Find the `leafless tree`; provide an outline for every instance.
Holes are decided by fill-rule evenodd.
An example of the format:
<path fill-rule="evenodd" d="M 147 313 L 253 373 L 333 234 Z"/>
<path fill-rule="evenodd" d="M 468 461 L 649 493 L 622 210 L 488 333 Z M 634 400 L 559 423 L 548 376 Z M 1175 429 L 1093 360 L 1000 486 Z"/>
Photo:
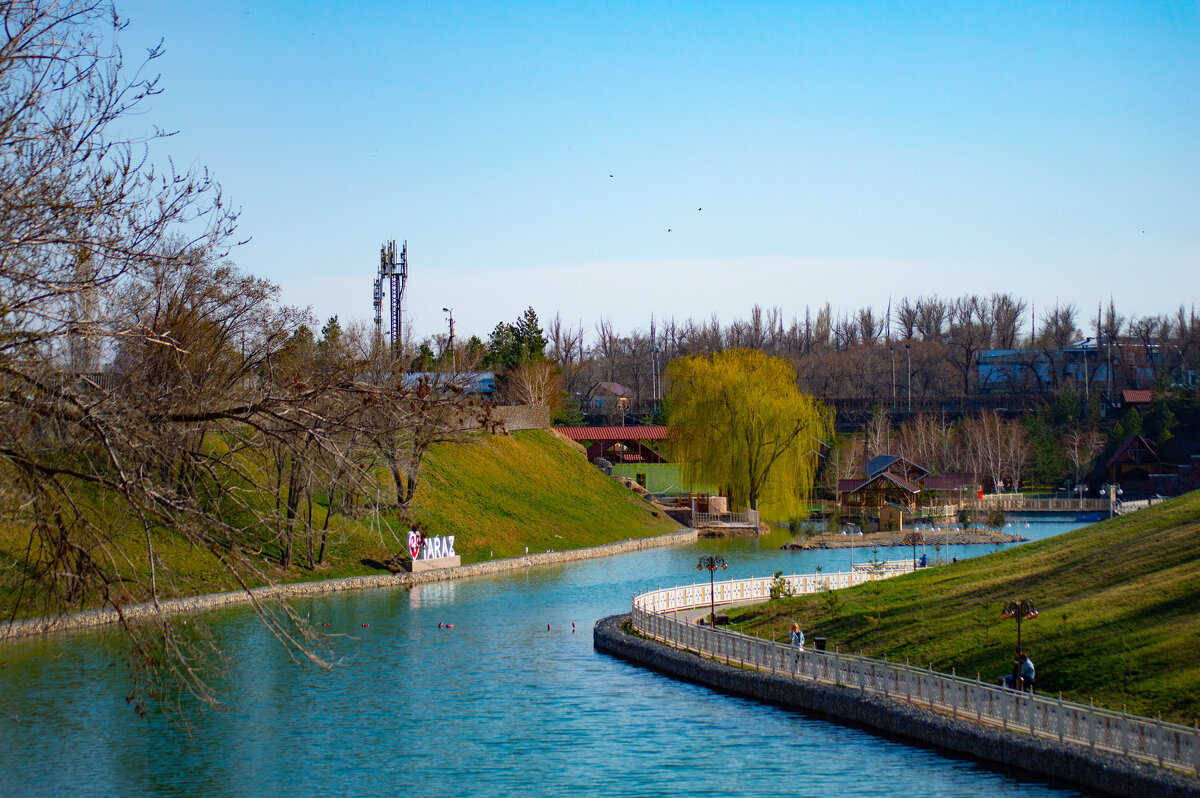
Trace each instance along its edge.
<path fill-rule="evenodd" d="M 1044 313 L 1042 319 L 1042 332 L 1039 337 L 1050 346 L 1056 349 L 1064 349 L 1072 345 L 1078 337 L 1080 332 L 1077 326 L 1077 307 L 1072 303 L 1061 305 L 1056 303 L 1054 307 Z"/>
<path fill-rule="evenodd" d="M 987 347 L 991 338 L 990 319 L 986 311 L 988 306 L 976 296 L 964 296 L 953 301 L 949 307 L 949 323 L 946 337 L 948 358 L 959 374 L 963 394 L 970 393 L 971 379 L 975 372 L 978 353 Z"/>
<path fill-rule="evenodd" d="M 1104 436 L 1095 428 L 1085 425 L 1078 425 L 1069 429 L 1065 434 L 1062 441 L 1064 454 L 1071 465 L 1074 484 L 1080 484 L 1091 468 L 1104 443 Z"/>
<path fill-rule="evenodd" d="M 884 454 L 892 453 L 891 444 L 891 417 L 889 411 L 881 406 L 877 406 L 871 414 L 864 430 L 866 456 L 869 458 Z"/>
<path fill-rule="evenodd" d="M 916 307 L 916 329 L 922 339 L 929 341 L 943 341 L 948 311 L 946 302 L 935 295 L 930 297 L 922 297 L 918 299 Z"/>
<path fill-rule="evenodd" d="M 990 298 L 993 338 L 992 343 L 995 348 L 1010 350 L 1016 348 L 1020 337 L 1020 330 L 1026 310 L 1028 306 L 1026 302 L 1010 294 L 1004 293 L 994 293 Z"/>
<path fill-rule="evenodd" d="M 894 313 L 898 328 L 898 334 L 901 339 L 908 340 L 913 338 L 917 330 L 919 313 L 918 306 L 914 304 L 907 298 L 903 298 Z"/>

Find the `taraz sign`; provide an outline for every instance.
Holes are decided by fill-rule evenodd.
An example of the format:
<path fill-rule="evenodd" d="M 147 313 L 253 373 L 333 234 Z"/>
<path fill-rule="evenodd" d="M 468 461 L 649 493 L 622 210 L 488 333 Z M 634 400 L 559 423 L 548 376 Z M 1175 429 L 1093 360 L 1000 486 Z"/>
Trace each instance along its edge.
<path fill-rule="evenodd" d="M 423 538 L 417 530 L 411 530 L 408 535 L 408 548 L 413 560 L 424 560 L 439 559 L 457 556 L 454 550 L 455 535 Z"/>

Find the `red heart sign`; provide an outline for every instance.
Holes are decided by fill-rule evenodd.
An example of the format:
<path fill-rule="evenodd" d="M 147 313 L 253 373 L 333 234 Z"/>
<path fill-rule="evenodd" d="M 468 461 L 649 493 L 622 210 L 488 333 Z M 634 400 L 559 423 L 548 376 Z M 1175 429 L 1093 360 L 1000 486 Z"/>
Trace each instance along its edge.
<path fill-rule="evenodd" d="M 417 559 L 420 551 L 421 537 L 419 533 L 415 530 L 411 530 L 409 533 L 407 538 L 408 548 L 413 559 Z"/>

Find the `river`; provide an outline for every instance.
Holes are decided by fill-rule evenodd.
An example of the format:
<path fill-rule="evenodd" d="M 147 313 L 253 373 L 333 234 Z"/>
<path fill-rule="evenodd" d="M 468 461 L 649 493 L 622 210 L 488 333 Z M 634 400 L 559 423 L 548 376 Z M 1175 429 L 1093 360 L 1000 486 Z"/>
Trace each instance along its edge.
<path fill-rule="evenodd" d="M 652 587 L 691 583 L 699 554 L 721 553 L 730 564 L 726 578 L 849 568 L 850 550 L 780 552 L 784 532 L 759 539 L 715 540 L 493 576 L 396 589 L 369 590 L 298 601 L 299 610 L 332 634 L 340 663 L 331 673 L 290 659 L 246 607 L 226 609 L 212 616 L 230 658 L 228 673 L 218 681 L 227 708 L 189 714 L 190 728 L 154 712 L 143 721 L 127 706 L 128 672 L 115 658 L 109 633 L 88 633 L 0 645 L 0 795 L 391 795 L 858 796 L 1076 795 L 1071 791 L 765 704 L 682 683 L 594 652 L 590 633 L 597 618 L 628 610 L 631 594 Z M 1017 522 L 1019 532 L 1038 539 L 1079 526 L 1068 522 Z M 960 558 L 993 551 L 996 546 L 955 546 L 949 554 Z M 912 556 L 909 549 L 879 550 L 879 557 Z M 861 563 L 871 553 L 860 548 L 854 558 Z"/>

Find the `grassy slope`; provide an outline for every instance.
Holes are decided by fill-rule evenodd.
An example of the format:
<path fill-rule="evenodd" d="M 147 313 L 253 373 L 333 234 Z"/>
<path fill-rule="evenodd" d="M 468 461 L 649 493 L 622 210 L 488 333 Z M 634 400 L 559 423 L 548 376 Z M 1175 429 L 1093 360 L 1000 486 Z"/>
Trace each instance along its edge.
<path fill-rule="evenodd" d="M 1200 511 L 1200 491 L 1158 506 L 1050 539 L 888 581 L 839 592 L 840 606 L 831 609 L 830 596 L 792 597 L 731 614 L 744 631 L 784 641 L 792 619 L 799 621 L 809 636 L 826 636 L 831 647 L 925 665 L 993 681 L 1008 668 L 1015 642 L 1015 623 L 998 617 L 1004 601 L 1015 598 L 1032 598 L 1040 616 L 1022 623 L 1022 644 L 1037 665 L 1039 690 L 1086 703 L 1093 695 L 1097 704 L 1192 723 L 1200 712 Z"/>
<path fill-rule="evenodd" d="M 526 545 L 531 552 L 579 548 L 634 537 L 645 537 L 677 531 L 678 525 L 657 513 L 645 502 L 590 465 L 581 454 L 547 432 L 531 431 L 500 437 L 482 437 L 469 444 L 445 444 L 435 447 L 425 458 L 425 480 L 418 488 L 413 515 L 431 535 L 456 535 L 456 548 L 465 563 L 523 554 Z M 299 564 L 286 572 L 264 557 L 263 576 L 275 582 L 307 581 L 381 572 L 362 561 L 381 561 L 401 550 L 406 529 L 397 523 L 393 512 L 358 519 L 336 514 L 331 520 L 327 563 L 311 570 Z M 156 556 L 164 567 L 158 571 L 159 589 L 168 596 L 185 596 L 236 589 L 237 585 L 208 552 L 190 546 L 178 535 L 160 534 L 154 542 Z M 146 580 L 145 534 L 130 517 L 114 539 L 95 551 L 111 570 Z M 0 524 L 0 561 L 6 564 L 1 577 L 9 585 L 16 576 L 15 564 L 24 558 L 29 534 Z M 51 610 L 26 592 L 17 597 L 12 590 L 0 590 L 0 612 L 25 617 L 45 615 Z M 123 506 L 87 487 L 75 495 L 83 511 L 120 519 Z M 324 520 L 324 507 L 315 506 L 313 524 L 318 530 Z M 278 545 L 272 542 L 263 546 L 266 555 L 278 555 Z M 296 559 L 304 562 L 304 543 L 297 541 Z M 144 598 L 131 588 L 124 600 L 137 601 Z"/>
<path fill-rule="evenodd" d="M 587 463 L 583 456 L 545 431 L 527 431 L 501 437 L 490 437 L 473 446 L 443 445 L 432 452 L 426 462 L 425 476 L 414 503 L 414 516 L 432 535 L 455 534 L 457 551 L 466 563 L 489 559 L 489 551 L 497 558 L 521 555 L 527 545 L 530 552 L 578 548 L 614 541 L 669 533 L 678 529 L 678 524 L 659 514 L 645 501 Z"/>

